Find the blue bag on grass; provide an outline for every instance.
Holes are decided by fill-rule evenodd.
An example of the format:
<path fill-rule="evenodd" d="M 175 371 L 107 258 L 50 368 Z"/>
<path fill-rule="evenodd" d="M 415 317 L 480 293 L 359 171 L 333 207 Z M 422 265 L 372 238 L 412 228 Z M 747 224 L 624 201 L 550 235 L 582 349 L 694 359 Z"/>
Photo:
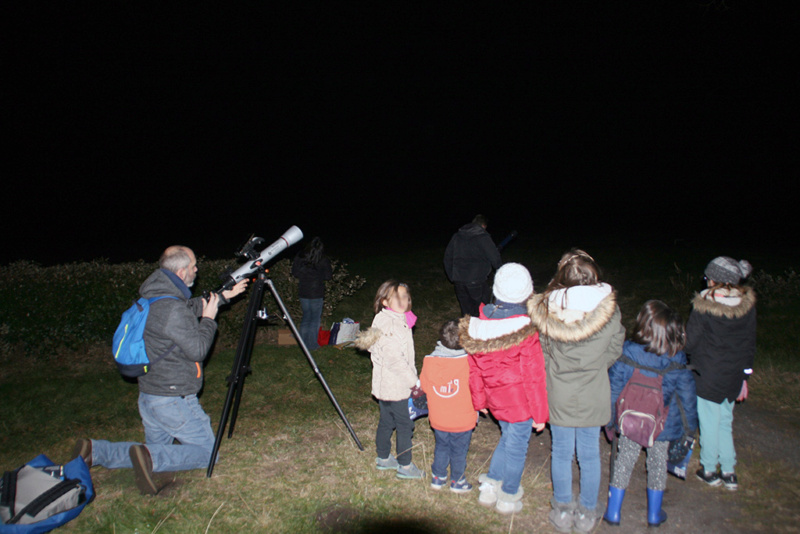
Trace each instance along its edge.
<path fill-rule="evenodd" d="M 15 471 L 4 474 L 3 479 L 2 497 L 0 505 L 10 507 L 10 512 L 12 516 L 7 523 L 0 521 L 0 534 L 36 534 L 48 532 L 64 524 L 78 516 L 88 503 L 92 501 L 94 497 L 93 486 L 89 469 L 82 458 L 78 457 L 62 466 L 57 465 L 44 455 L 39 455 L 24 466 Z M 76 503 L 74 507 L 54 514 L 35 522 L 21 523 L 32 519 L 29 514 L 25 520 L 26 508 L 14 503 L 16 497 L 24 492 L 16 478 L 20 471 L 26 468 L 34 468 L 56 479 L 56 485 L 38 497 L 38 503 L 30 502 L 34 508 L 37 503 L 40 508 L 45 507 L 48 501 L 52 501 L 52 492 L 63 493 L 62 489 L 69 489 L 78 488 Z M 10 487 L 4 483 L 15 479 L 14 487 Z M 32 509 L 28 507 L 28 514 Z"/>
<path fill-rule="evenodd" d="M 149 311 L 150 304 L 158 300 L 165 298 L 179 299 L 173 296 L 161 296 L 148 299 L 142 298 L 137 299 L 122 315 L 121 320 L 113 336 L 112 347 L 114 358 L 120 372 L 124 376 L 133 378 L 144 375 L 150 370 L 150 366 L 157 362 L 168 354 L 176 346 L 174 345 L 162 355 L 151 361 L 146 353 L 143 335 Z"/>

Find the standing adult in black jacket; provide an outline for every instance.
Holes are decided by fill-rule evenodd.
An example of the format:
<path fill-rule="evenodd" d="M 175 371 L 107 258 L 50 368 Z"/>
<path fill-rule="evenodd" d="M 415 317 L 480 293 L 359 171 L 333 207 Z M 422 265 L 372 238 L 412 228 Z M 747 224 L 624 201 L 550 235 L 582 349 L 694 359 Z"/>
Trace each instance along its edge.
<path fill-rule="evenodd" d="M 292 264 L 292 275 L 298 279 L 298 294 L 302 311 L 302 317 L 299 332 L 304 343 L 309 350 L 319 349 L 318 336 L 323 309 L 325 289 L 325 282 L 332 279 L 332 268 L 330 260 L 325 256 L 323 243 L 319 237 L 314 237 L 307 246 L 304 251 L 297 255 Z"/>
<path fill-rule="evenodd" d="M 484 215 L 477 215 L 472 222 L 461 227 L 452 237 L 445 251 L 444 262 L 445 271 L 450 281 L 454 284 L 455 290 L 461 309 L 462 315 L 478 316 L 480 303 L 488 303 L 491 297 L 491 290 L 488 279 L 492 269 L 498 269 L 502 263 L 499 250 L 486 230 L 488 221 Z"/>

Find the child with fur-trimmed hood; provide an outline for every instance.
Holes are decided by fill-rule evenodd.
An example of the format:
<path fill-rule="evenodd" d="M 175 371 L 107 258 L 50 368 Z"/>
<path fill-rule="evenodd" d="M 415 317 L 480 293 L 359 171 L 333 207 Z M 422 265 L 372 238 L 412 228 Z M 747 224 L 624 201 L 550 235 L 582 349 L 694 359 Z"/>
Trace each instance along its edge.
<path fill-rule="evenodd" d="M 700 468 L 696 474 L 698 478 L 712 486 L 724 485 L 729 490 L 738 490 L 738 481 L 734 469 L 736 458 L 732 432 L 733 413 L 735 401 L 747 399 L 748 392 L 748 378 L 752 371 L 756 347 L 756 295 L 753 288 L 740 284 L 752 271 L 752 266 L 745 260 L 738 260 L 721 255 L 710 262 L 704 272 L 708 288 L 695 296 L 686 329 L 686 349 L 690 363 L 696 371 L 697 409 L 700 427 Z"/>
<path fill-rule="evenodd" d="M 527 303 L 532 322 L 539 331 L 545 356 L 552 442 L 551 473 L 554 492 L 549 520 L 560 531 L 592 532 L 598 518 L 597 505 L 601 474 L 599 443 L 600 428 L 609 422 L 611 415 L 608 370 L 621 355 L 625 334 L 615 292 L 610 285 L 601 281 L 600 269 L 591 256 L 581 249 L 573 249 L 561 256 L 555 275 L 543 293 L 535 295 Z M 572 480 L 573 462 L 576 452 L 580 468 L 580 502 L 574 502 Z"/>
<path fill-rule="evenodd" d="M 519 512 L 522 507 L 523 490 L 520 486 L 531 430 L 542 431 L 548 419 L 548 405 L 543 355 L 536 330 L 526 312 L 525 303 L 533 292 L 533 283 L 528 269 L 517 263 L 507 263 L 496 272 L 493 289 L 495 303 L 480 306 L 480 317 L 463 317 L 459 324 L 461 344 L 469 354 L 470 374 L 469 380 L 474 408 L 484 413 L 490 411 L 501 427 L 501 438 L 492 456 L 488 473 L 479 475 L 480 487 L 479 503 L 485 506 L 494 506 L 498 512 L 505 514 Z"/>

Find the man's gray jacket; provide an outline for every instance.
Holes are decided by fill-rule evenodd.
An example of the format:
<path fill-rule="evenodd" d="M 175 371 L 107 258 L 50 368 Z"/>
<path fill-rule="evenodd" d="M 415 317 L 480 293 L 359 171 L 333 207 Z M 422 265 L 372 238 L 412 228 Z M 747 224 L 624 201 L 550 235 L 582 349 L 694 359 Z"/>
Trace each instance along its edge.
<path fill-rule="evenodd" d="M 188 298 L 177 284 L 183 285 L 178 279 L 177 283 L 165 271 L 158 269 L 149 276 L 138 290 L 143 298 L 150 298 L 168 295 L 178 299 L 166 298 L 152 303 L 144 332 L 145 349 L 151 362 L 169 350 L 167 356 L 153 365 L 148 373 L 138 378 L 139 390 L 144 393 L 161 396 L 182 396 L 195 394 L 201 389 L 203 382 L 203 363 L 213 342 L 217 328 L 217 322 L 208 318 L 197 319 L 202 315 L 203 303 L 201 298 Z"/>

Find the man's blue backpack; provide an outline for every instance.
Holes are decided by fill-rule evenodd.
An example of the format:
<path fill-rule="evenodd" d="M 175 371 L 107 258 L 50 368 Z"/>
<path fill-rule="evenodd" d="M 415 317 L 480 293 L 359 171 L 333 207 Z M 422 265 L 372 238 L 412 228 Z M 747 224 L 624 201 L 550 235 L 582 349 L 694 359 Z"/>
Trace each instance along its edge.
<path fill-rule="evenodd" d="M 122 314 L 121 321 L 114 334 L 112 342 L 112 348 L 115 361 L 121 374 L 127 377 L 137 377 L 146 374 L 155 363 L 162 359 L 174 349 L 174 345 L 162 355 L 153 360 L 149 359 L 145 349 L 143 335 L 150 307 L 153 302 L 165 298 L 179 299 L 173 296 L 161 296 L 148 299 L 140 298 Z"/>

